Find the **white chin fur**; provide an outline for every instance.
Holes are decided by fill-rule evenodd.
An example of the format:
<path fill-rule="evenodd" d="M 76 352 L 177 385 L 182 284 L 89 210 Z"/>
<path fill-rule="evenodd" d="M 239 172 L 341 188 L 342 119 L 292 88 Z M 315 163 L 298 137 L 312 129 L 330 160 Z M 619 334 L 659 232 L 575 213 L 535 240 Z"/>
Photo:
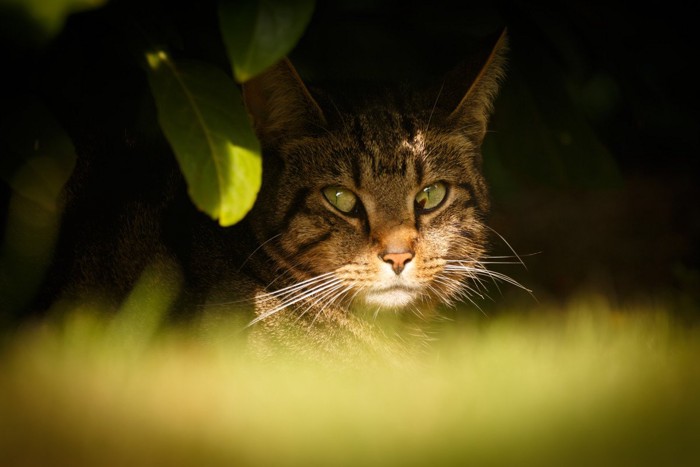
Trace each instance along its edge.
<path fill-rule="evenodd" d="M 381 291 L 372 291 L 365 294 L 363 298 L 366 304 L 372 306 L 379 306 L 385 308 L 400 308 L 408 305 L 416 299 L 416 293 L 406 289 L 400 288 L 395 288 Z"/>

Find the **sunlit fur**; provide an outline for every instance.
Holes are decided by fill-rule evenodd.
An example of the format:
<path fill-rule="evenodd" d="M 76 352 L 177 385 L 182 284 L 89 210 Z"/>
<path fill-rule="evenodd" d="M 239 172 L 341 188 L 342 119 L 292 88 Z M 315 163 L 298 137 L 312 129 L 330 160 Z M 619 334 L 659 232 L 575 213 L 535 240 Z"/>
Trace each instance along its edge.
<path fill-rule="evenodd" d="M 416 314 L 428 313 L 436 305 L 475 300 L 484 294 L 486 278 L 514 282 L 505 276 L 487 270 L 484 256 L 488 229 L 484 223 L 489 206 L 487 186 L 481 171 L 480 145 L 486 130 L 486 121 L 502 75 L 505 40 L 502 36 L 474 82 L 464 83 L 465 94 L 458 100 L 441 99 L 442 89 L 429 93 L 407 92 L 385 92 L 344 99 L 308 91 L 286 60 L 243 87 L 245 100 L 264 147 L 264 180 L 257 204 L 248 219 L 259 247 L 246 261 L 246 266 L 264 285 L 257 294 L 255 325 L 285 314 L 285 321 L 314 323 L 342 321 L 358 310 L 407 310 Z M 323 197 L 324 187 L 341 186 L 355 192 L 362 207 L 355 213 L 342 213 Z M 447 196 L 437 208 L 425 213 L 415 208 L 415 197 L 425 186 L 442 181 L 447 187 Z M 390 238 L 414 254 L 398 275 L 381 255 Z"/>

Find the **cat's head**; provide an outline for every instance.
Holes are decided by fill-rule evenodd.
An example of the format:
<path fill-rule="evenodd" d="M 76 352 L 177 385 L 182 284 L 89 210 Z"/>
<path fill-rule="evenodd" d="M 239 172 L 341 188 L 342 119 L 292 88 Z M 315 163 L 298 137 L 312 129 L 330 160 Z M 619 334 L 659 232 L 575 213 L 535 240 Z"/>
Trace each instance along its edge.
<path fill-rule="evenodd" d="M 503 33 L 476 66 L 464 66 L 452 73 L 441 86 L 425 94 L 388 94 L 341 103 L 325 96 L 314 98 L 286 59 L 243 86 L 244 98 L 264 150 L 264 182 L 250 220 L 259 244 L 274 264 L 267 264 L 267 277 L 323 303 L 332 302 L 340 304 L 359 303 L 378 308 L 399 308 L 425 303 L 450 302 L 468 295 L 479 279 L 486 238 L 484 218 L 489 206 L 486 184 L 481 172 L 480 147 L 503 70 L 506 39 Z"/>

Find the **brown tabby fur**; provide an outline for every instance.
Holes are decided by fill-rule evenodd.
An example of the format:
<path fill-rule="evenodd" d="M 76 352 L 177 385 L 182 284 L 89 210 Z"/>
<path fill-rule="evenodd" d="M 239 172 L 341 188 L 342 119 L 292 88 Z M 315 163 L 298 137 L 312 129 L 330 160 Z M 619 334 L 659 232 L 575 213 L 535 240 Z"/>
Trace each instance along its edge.
<path fill-rule="evenodd" d="M 243 86 L 244 99 L 262 144 L 265 164 L 263 185 L 256 205 L 248 219 L 258 248 L 246 261 L 244 270 L 268 287 L 251 286 L 256 297 L 255 312 L 260 321 L 252 326 L 253 341 L 261 348 L 294 346 L 293 352 L 314 354 L 320 348 L 337 356 L 360 352 L 401 353 L 409 344 L 394 345 L 384 338 L 375 321 L 359 315 L 397 307 L 366 304 L 361 297 L 386 276 L 391 266 L 381 259 L 385 251 L 411 251 L 412 281 L 421 288 L 415 299 L 402 308 L 406 317 L 419 317 L 414 322 L 429 321 L 436 304 L 458 301 L 471 280 L 466 272 L 445 270 L 448 260 L 460 260 L 472 264 L 483 256 L 487 234 L 483 219 L 489 208 L 487 187 L 481 172 L 480 147 L 503 71 L 506 40 L 502 34 L 484 62 L 475 68 L 457 70 L 437 92 L 392 94 L 344 103 L 319 94 L 314 98 L 286 59 Z M 358 216 L 349 216 L 335 209 L 324 197 L 321 190 L 328 185 L 348 188 L 358 196 L 363 208 Z M 414 208 L 414 197 L 423 187 L 440 180 L 450 187 L 445 201 L 437 210 L 419 215 Z M 303 300 L 285 307 L 285 301 L 328 281 L 312 279 L 325 273 L 332 273 L 329 286 Z M 281 296 L 267 293 L 307 281 L 309 286 L 299 286 L 293 294 Z M 311 347 L 289 338 L 298 333 Z M 413 334 L 423 334 L 420 326 L 412 322 Z"/>

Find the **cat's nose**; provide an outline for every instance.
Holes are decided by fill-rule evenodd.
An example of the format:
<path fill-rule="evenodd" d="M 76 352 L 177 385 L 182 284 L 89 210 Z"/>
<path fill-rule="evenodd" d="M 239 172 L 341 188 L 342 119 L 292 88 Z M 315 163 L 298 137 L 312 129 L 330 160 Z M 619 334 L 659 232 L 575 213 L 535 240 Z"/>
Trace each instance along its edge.
<path fill-rule="evenodd" d="M 394 253 L 386 253 L 381 256 L 381 259 L 385 262 L 391 265 L 394 272 L 398 275 L 402 272 L 406 264 L 414 257 L 413 253 L 409 251 Z"/>

